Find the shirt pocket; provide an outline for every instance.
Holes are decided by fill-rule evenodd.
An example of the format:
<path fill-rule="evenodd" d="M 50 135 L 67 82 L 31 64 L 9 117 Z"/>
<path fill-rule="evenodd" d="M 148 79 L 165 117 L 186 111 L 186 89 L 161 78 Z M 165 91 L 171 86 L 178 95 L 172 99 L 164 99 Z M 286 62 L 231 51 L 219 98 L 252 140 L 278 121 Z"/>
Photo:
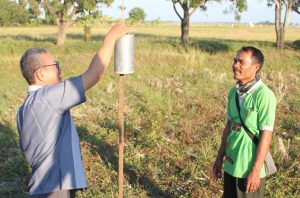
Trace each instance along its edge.
<path fill-rule="evenodd" d="M 255 108 L 250 106 L 251 107 L 247 106 L 245 108 L 245 119 L 244 121 L 247 127 L 250 128 L 257 128 L 257 120 L 258 114 Z"/>

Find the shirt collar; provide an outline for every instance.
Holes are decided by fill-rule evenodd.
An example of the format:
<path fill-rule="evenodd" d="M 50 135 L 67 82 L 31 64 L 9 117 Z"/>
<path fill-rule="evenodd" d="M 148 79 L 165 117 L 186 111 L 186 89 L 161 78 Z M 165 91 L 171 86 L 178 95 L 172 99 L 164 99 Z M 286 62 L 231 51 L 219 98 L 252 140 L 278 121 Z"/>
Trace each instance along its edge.
<path fill-rule="evenodd" d="M 43 87 L 44 86 L 34 85 L 29 85 L 28 88 L 28 92 L 36 91 L 37 90 Z"/>
<path fill-rule="evenodd" d="M 257 88 L 263 83 L 261 79 L 255 83 L 248 91 L 244 94 L 241 95 L 239 92 L 238 87 L 239 89 L 239 84 L 236 85 L 236 89 L 239 94 L 239 95 L 244 96 L 246 94 L 248 95 L 249 94 Z"/>

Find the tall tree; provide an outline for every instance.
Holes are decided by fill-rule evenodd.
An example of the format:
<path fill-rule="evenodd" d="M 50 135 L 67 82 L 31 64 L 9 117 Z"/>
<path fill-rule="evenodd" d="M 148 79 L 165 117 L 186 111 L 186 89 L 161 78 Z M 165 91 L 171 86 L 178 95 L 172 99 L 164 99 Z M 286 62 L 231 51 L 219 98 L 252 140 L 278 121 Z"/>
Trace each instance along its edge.
<path fill-rule="evenodd" d="M 210 0 L 197 0 L 199 1 L 193 0 L 171 0 L 173 5 L 173 8 L 176 14 L 180 19 L 181 23 L 181 42 L 185 45 L 187 45 L 189 41 L 189 28 L 190 18 L 195 11 L 200 8 L 205 9 L 205 3 L 209 1 Z M 179 5 L 183 11 L 183 15 L 180 15 L 177 9 L 176 5 L 178 5 L 179 3 Z"/>
<path fill-rule="evenodd" d="M 128 17 L 129 21 L 131 21 L 132 23 L 139 22 L 144 22 L 146 17 L 146 14 L 143 9 L 139 7 L 134 7 L 136 8 L 131 9 L 129 13 L 129 19 Z"/>
<path fill-rule="evenodd" d="M 58 30 L 57 45 L 61 45 L 63 44 L 65 40 L 68 27 L 77 20 L 81 18 L 80 17 L 86 13 L 96 12 L 98 3 L 99 4 L 103 4 L 109 6 L 113 3 L 113 0 L 37 0 L 41 3 L 40 4 L 45 10 L 47 12 L 57 19 Z"/>
<path fill-rule="evenodd" d="M 176 14 L 180 19 L 181 23 L 181 40 L 184 45 L 187 45 L 189 42 L 189 28 L 190 18 L 192 15 L 197 9 L 206 10 L 206 3 L 209 2 L 215 1 L 216 2 L 221 2 L 226 0 L 171 0 L 172 4 L 173 4 L 173 8 Z M 228 0 L 234 3 L 235 7 L 236 14 L 243 11 L 247 8 L 246 0 Z M 183 13 L 181 16 L 179 12 L 178 11 L 177 4 L 182 9 Z"/>
<path fill-rule="evenodd" d="M 272 6 L 272 4 L 275 4 L 275 21 L 276 41 L 276 45 L 278 49 L 282 49 L 284 48 L 285 34 L 288 27 L 289 18 L 290 14 L 293 9 L 296 10 L 300 7 L 296 6 L 299 5 L 299 1 L 297 0 L 268 0 L 268 6 Z M 283 23 L 282 20 L 282 14 L 283 10 L 285 13 L 284 14 Z M 283 9 L 283 5 L 286 8 L 284 9 Z"/>

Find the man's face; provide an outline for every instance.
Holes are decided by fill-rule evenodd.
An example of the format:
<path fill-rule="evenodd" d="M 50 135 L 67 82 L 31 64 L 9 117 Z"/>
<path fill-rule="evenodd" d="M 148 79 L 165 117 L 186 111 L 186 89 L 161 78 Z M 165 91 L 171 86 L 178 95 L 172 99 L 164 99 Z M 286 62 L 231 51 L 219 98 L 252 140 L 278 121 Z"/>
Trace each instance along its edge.
<path fill-rule="evenodd" d="M 242 51 L 238 53 L 234 59 L 233 65 L 232 66 L 234 77 L 235 79 L 239 81 L 240 85 L 243 85 L 249 82 L 254 79 L 259 68 L 259 64 L 252 60 L 251 55 L 252 57 L 252 53 L 251 51 L 245 52 L 246 51 Z"/>
<path fill-rule="evenodd" d="M 61 82 L 61 70 L 59 66 L 57 66 L 57 63 L 49 53 L 42 53 L 41 55 L 40 53 L 40 58 L 43 63 L 35 72 L 40 73 L 35 75 L 40 75 L 39 77 L 42 79 L 45 84 L 56 84 Z"/>

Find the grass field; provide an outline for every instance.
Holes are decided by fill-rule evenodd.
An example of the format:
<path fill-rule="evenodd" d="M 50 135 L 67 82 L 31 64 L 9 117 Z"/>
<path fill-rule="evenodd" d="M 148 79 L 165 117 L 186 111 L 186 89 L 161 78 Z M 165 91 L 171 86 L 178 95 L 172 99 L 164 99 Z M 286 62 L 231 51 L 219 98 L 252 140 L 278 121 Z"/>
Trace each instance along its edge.
<path fill-rule="evenodd" d="M 147 25 L 135 26 L 135 73 L 126 76 L 126 100 L 125 159 L 124 166 L 125 172 L 124 197 L 220 197 L 222 193 L 222 181 L 217 181 L 213 178 L 211 170 L 226 120 L 225 115 L 228 90 L 236 83 L 232 78 L 231 65 L 236 51 L 243 45 L 253 45 L 263 50 L 266 59 L 263 71 L 263 79 L 272 89 L 278 98 L 277 119 L 271 149 L 280 172 L 266 181 L 266 197 L 300 197 L 300 189 L 300 49 L 293 48 L 292 42 L 300 39 L 300 28 L 289 28 L 286 35 L 287 49 L 283 51 L 275 50 L 275 34 L 273 26 L 264 26 L 252 28 L 246 26 L 192 25 L 190 29 L 191 44 L 187 51 L 180 45 L 178 24 L 163 24 L 155 26 Z M 15 119 L 16 113 L 26 95 L 27 86 L 19 71 L 19 58 L 27 48 L 37 46 L 46 47 L 62 65 L 63 78 L 78 75 L 83 72 L 101 43 L 104 35 L 111 25 L 101 24 L 92 29 L 93 37 L 89 43 L 82 42 L 83 27 L 71 27 L 64 47 L 54 45 L 57 30 L 55 26 L 37 27 L 14 27 L 0 28 L 0 164 L 0 197 L 12 197 L 19 198 L 26 197 L 25 193 L 30 170 L 19 150 Z M 78 197 L 100 198 L 117 197 L 118 187 L 117 169 L 118 165 L 118 131 L 117 127 L 118 77 L 113 71 L 113 62 L 101 83 L 87 92 L 87 102 L 83 105 L 76 107 L 72 111 L 81 141 L 81 147 L 89 188 L 85 193 L 79 193 Z M 289 157 L 283 157 L 282 152 L 284 147 Z"/>

